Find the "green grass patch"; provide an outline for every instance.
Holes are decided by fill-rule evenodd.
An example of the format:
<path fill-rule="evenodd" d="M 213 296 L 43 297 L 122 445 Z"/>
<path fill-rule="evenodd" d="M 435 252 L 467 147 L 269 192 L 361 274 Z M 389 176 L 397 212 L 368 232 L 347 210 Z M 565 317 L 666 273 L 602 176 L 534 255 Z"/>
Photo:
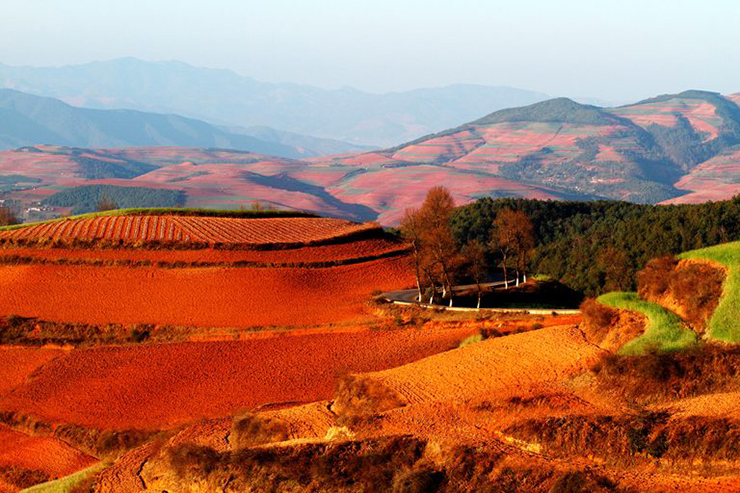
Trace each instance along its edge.
<path fill-rule="evenodd" d="M 554 281 L 557 280 L 553 277 L 549 275 L 543 274 L 537 274 L 533 276 L 532 275 L 532 279 L 537 280 L 535 281 L 546 282 Z"/>
<path fill-rule="evenodd" d="M 619 350 L 619 354 L 627 354 L 631 355 L 644 354 L 652 350 L 663 351 L 675 351 L 685 349 L 697 343 L 697 337 L 696 333 L 684 327 L 679 317 L 658 304 L 642 300 L 636 293 L 628 292 L 613 292 L 601 296 L 596 300 L 604 305 L 619 309 L 633 311 L 643 314 L 648 318 L 648 323 L 644 334 L 630 341 Z"/>
<path fill-rule="evenodd" d="M 107 466 L 107 463 L 100 462 L 90 467 L 77 472 L 68 476 L 55 480 L 39 484 L 21 491 L 21 493 L 67 493 L 75 486 L 89 477 L 99 472 Z"/>
<path fill-rule="evenodd" d="M 458 347 L 460 348 L 468 346 L 474 344 L 478 343 L 484 340 L 484 339 L 483 335 L 479 334 L 478 334 L 471 336 L 461 341 Z"/>
<path fill-rule="evenodd" d="M 16 225 L 0 227 L 0 231 L 8 231 L 30 226 L 35 225 L 68 220 L 83 219 L 104 216 L 146 215 L 153 216 L 163 216 L 167 215 L 209 217 L 248 218 L 273 218 L 280 217 L 284 218 L 303 217 L 318 217 L 316 215 L 304 212 L 283 210 L 225 210 L 201 208 L 126 208 L 100 212 L 96 212 L 77 215 L 31 223 L 25 223 Z"/>
<path fill-rule="evenodd" d="M 723 288 L 723 293 L 716 309 L 708 323 L 708 335 L 713 339 L 729 343 L 740 343 L 740 242 L 732 242 L 711 247 L 687 252 L 679 255 L 679 259 L 700 260 L 706 260 L 713 261 L 727 268 L 728 272 Z"/>

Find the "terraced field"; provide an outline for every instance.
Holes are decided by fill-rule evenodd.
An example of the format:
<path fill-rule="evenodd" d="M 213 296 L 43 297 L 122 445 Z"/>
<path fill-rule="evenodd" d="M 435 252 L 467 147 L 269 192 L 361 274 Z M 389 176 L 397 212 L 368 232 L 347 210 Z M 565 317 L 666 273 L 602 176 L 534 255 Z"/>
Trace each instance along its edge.
<path fill-rule="evenodd" d="M 48 222 L 0 232 L 9 241 L 0 252 L 0 288 L 5 295 L 0 298 L 0 315 L 12 314 L 52 321 L 97 324 L 157 324 L 197 327 L 280 327 L 356 322 L 368 317 L 364 306 L 373 291 L 394 289 L 411 284 L 407 247 L 386 234 L 375 224 L 320 218 L 270 218 L 256 219 L 136 214 L 89 217 Z M 169 242 L 177 249 L 152 250 L 148 242 L 157 240 L 156 248 Z M 218 249 L 202 247 L 216 244 Z M 29 245 L 20 240 L 32 240 Z"/>
<path fill-rule="evenodd" d="M 230 341 L 155 345 L 136 347 L 107 347 L 78 350 L 55 360 L 9 394 L 0 398 L 0 410 L 36 416 L 46 421 L 68 423 L 107 429 L 157 429 L 170 428 L 206 417 L 222 417 L 269 403 L 296 403 L 327 399 L 332 395 L 337 377 L 346 373 L 370 371 L 398 366 L 449 349 L 476 330 L 469 326 L 452 330 L 419 330 L 324 332 L 300 335 L 287 334 L 266 338 L 259 337 L 239 342 Z"/>
<path fill-rule="evenodd" d="M 154 266 L 134 268 L 63 265 L 21 265 L 0 267 L 0 290 L 7 294 L 0 299 L 0 315 L 13 314 L 58 322 L 141 324 L 206 327 L 295 327 L 334 323 L 350 323 L 368 319 L 365 304 L 373 292 L 403 288 L 413 283 L 405 257 L 321 269 L 284 267 L 280 268 L 216 267 L 165 269 Z"/>
<path fill-rule="evenodd" d="M 686 192 L 685 194 L 666 202 L 666 204 L 688 204 L 724 200 L 736 196 L 740 191 L 740 147 L 735 146 L 702 163 L 692 170 L 675 184 L 676 188 Z"/>
<path fill-rule="evenodd" d="M 703 140 L 708 141 L 717 137 L 723 124 L 722 117 L 716 113 L 716 107 L 709 102 L 696 99 L 691 99 L 675 97 L 661 101 L 642 103 L 614 109 L 614 113 L 629 119 L 640 126 L 648 126 L 654 124 L 666 127 L 672 127 L 676 125 L 681 117 L 685 118 L 696 131 L 704 134 Z"/>
<path fill-rule="evenodd" d="M 0 238 L 32 240 L 99 240 L 122 241 L 130 243 L 152 241 L 166 242 L 253 245 L 282 244 L 287 243 L 308 244 L 377 229 L 377 225 L 370 223 L 360 224 L 347 221 L 323 218 L 277 218 L 253 219 L 205 217 L 124 215 L 120 216 L 104 216 L 67 220 L 53 221 L 0 232 Z"/>

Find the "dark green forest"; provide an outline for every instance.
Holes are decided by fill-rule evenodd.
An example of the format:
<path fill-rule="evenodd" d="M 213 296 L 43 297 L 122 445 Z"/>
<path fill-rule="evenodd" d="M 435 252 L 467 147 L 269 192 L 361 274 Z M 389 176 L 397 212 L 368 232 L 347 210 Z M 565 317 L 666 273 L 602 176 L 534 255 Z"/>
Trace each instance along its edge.
<path fill-rule="evenodd" d="M 740 239 L 740 196 L 732 200 L 694 205 L 659 206 L 610 201 L 580 202 L 485 198 L 456 210 L 452 218 L 453 232 L 461 245 L 475 238 L 487 245 L 493 223 L 498 211 L 508 208 L 523 211 L 532 219 L 538 244 L 530 258 L 530 271 L 560 279 L 571 287 L 591 296 L 614 290 L 635 289 L 635 275 L 650 259 Z M 490 251 L 493 265 L 497 263 Z"/>
<path fill-rule="evenodd" d="M 180 207 L 184 205 L 186 198 L 184 192 L 180 191 L 137 187 L 122 187 L 110 185 L 84 185 L 71 188 L 52 195 L 43 202 L 47 205 L 61 207 L 73 207 L 72 213 L 76 214 L 96 211 L 100 202 L 105 198 L 115 203 L 115 208 L 148 207 Z"/>

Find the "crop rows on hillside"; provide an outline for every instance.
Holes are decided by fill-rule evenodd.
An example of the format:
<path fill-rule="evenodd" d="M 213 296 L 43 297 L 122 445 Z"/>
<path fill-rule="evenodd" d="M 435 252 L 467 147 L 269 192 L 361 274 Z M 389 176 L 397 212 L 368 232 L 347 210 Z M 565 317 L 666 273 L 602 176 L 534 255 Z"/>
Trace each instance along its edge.
<path fill-rule="evenodd" d="M 375 229 L 375 224 L 359 224 L 347 221 L 324 218 L 278 218 L 256 219 L 162 216 L 135 216 L 106 216 L 69 220 L 55 221 L 34 225 L 0 233 L 0 238 L 24 239 L 77 240 L 106 240 L 132 242 L 145 242 L 149 241 L 242 244 L 305 243 L 320 241 Z"/>

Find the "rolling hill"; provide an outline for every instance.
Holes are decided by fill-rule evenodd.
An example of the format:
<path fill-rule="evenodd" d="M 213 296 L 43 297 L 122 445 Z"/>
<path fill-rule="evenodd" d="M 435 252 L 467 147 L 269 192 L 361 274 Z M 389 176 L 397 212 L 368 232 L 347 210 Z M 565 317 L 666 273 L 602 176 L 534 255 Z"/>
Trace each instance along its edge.
<path fill-rule="evenodd" d="M 255 201 L 281 209 L 296 209 L 336 217 L 395 224 L 406 207 L 419 205 L 430 186 L 445 184 L 461 204 L 482 197 L 514 197 L 569 200 L 610 199 L 642 203 L 696 202 L 729 198 L 740 190 L 738 175 L 740 152 L 740 111 L 735 96 L 726 97 L 706 91 L 689 91 L 674 95 L 666 95 L 610 110 L 559 98 L 523 107 L 497 111 L 471 122 L 388 149 L 301 159 L 277 158 L 249 152 L 172 147 L 112 148 L 89 149 L 54 146 L 36 146 L 0 153 L 0 173 L 5 176 L 3 187 L 13 190 L 2 197 L 24 202 L 41 201 L 60 191 L 73 189 L 81 196 L 90 196 L 82 186 L 97 185 L 178 192 L 183 199 L 175 205 L 194 207 L 236 208 Z"/>
<path fill-rule="evenodd" d="M 148 113 L 130 110 L 101 110 L 74 107 L 56 99 L 36 96 L 9 89 L 0 89 L 0 149 L 9 149 L 27 145 L 44 144 L 85 147 L 176 146 L 201 147 L 219 147 L 256 152 L 292 158 L 311 157 L 329 153 L 356 151 L 363 148 L 342 142 L 316 138 L 265 128 L 235 129 L 230 130 L 201 121 L 170 114 Z"/>

